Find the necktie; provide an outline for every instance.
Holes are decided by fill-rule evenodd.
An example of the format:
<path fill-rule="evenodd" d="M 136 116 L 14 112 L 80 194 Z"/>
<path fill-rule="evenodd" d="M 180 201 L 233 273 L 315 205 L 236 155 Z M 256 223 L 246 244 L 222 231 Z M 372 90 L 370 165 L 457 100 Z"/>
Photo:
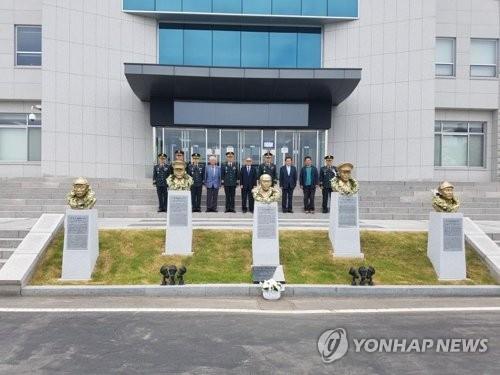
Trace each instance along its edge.
<path fill-rule="evenodd" d="M 247 172 L 249 175 L 250 171 L 250 166 L 247 166 Z"/>

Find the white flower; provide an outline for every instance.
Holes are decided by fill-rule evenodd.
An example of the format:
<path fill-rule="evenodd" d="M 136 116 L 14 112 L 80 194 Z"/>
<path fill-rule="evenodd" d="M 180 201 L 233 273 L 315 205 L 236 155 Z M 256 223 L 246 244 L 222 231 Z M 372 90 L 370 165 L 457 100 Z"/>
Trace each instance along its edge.
<path fill-rule="evenodd" d="M 268 280 L 264 280 L 266 281 L 260 283 L 261 289 L 263 290 L 270 291 L 268 290 L 279 291 L 284 291 L 284 286 L 280 283 L 274 280 L 274 279 L 270 279 Z"/>

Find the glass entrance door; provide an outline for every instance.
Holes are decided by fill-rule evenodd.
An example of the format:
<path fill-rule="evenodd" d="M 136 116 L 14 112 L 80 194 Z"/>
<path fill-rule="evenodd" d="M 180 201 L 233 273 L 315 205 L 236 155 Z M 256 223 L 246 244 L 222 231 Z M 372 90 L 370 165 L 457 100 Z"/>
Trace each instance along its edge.
<path fill-rule="evenodd" d="M 226 160 L 226 152 L 230 151 L 234 152 L 236 161 L 241 164 L 241 148 L 240 135 L 241 131 L 237 130 L 221 130 L 221 152 L 220 161 L 223 162 Z"/>
<path fill-rule="evenodd" d="M 245 130 L 241 132 L 241 152 L 238 159 L 237 159 L 240 165 L 244 165 L 244 162 L 247 157 L 252 157 L 252 165 L 259 165 L 261 158 L 261 130 Z"/>
<path fill-rule="evenodd" d="M 297 156 L 297 150 L 295 132 L 291 131 L 276 131 L 276 138 L 277 142 L 276 147 L 276 166 L 280 167 L 285 164 L 285 160 L 286 156 L 290 155 L 294 159 L 293 162 L 297 167 L 299 161 L 296 160 Z"/>
<path fill-rule="evenodd" d="M 307 156 L 311 156 L 313 165 L 322 165 L 319 159 L 318 148 L 318 135 L 317 131 L 301 131 L 297 133 L 299 138 L 297 144 L 298 142 L 298 160 L 302 167 L 304 159 Z"/>

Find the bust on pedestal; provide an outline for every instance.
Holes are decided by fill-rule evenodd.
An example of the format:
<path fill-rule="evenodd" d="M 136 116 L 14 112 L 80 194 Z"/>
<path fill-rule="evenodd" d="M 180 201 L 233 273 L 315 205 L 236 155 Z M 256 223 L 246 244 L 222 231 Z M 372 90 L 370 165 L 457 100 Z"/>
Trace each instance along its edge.
<path fill-rule="evenodd" d="M 272 177 L 267 174 L 263 174 L 259 180 L 259 185 L 252 190 L 255 201 L 253 221 L 252 250 L 252 257 L 253 261 L 252 272 L 253 282 L 258 283 L 265 280 L 273 279 L 280 282 L 285 282 L 284 274 L 282 265 L 280 265 L 279 252 L 278 203 L 282 194 L 278 188 L 272 186 Z"/>
<path fill-rule="evenodd" d="M 332 189 L 331 200 L 330 214 L 329 237 L 332 244 L 334 257 L 362 258 L 365 256 L 361 252 L 359 226 L 359 210 L 358 193 L 359 189 L 357 181 L 351 177 L 353 166 L 351 163 L 343 163 L 337 167 L 339 175 L 331 180 Z"/>
<path fill-rule="evenodd" d="M 98 228 L 97 225 L 97 210 L 93 208 L 96 201 L 95 195 L 88 182 L 85 178 L 80 177 L 74 181 L 72 191 L 67 195 L 67 200 L 70 207 L 66 211 L 64 230 L 64 242 L 62 268 L 62 280 L 86 280 L 90 279 L 99 254 Z"/>
<path fill-rule="evenodd" d="M 454 194 L 454 186 L 448 182 L 444 181 L 434 193 L 433 202 L 433 207 L 435 211 L 430 213 L 429 222 L 427 255 L 433 265 L 439 280 L 462 280 L 466 279 L 465 246 L 464 240 L 463 219 L 463 214 L 457 212 L 460 206 L 460 203 Z"/>
<path fill-rule="evenodd" d="M 169 255 L 192 255 L 192 206 L 190 189 L 193 182 L 192 177 L 188 175 L 185 169 L 185 163 L 182 161 L 173 161 L 173 174 L 167 178 L 167 184 L 169 188 L 167 211 L 167 229 L 165 245 L 165 253 Z"/>

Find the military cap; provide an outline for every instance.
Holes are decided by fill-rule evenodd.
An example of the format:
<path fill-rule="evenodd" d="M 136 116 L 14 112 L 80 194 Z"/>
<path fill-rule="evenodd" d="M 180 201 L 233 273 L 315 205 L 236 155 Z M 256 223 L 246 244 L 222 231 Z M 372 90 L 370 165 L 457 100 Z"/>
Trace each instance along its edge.
<path fill-rule="evenodd" d="M 194 158 L 200 158 L 201 157 L 200 153 L 193 153 L 191 156 Z"/>
<path fill-rule="evenodd" d="M 182 150 L 176 150 L 175 153 L 175 155 L 182 154 L 180 155 L 184 155 L 184 151 Z"/>
<path fill-rule="evenodd" d="M 345 168 L 346 167 L 348 167 L 351 171 L 354 167 L 353 164 L 349 163 L 343 163 L 337 166 L 338 171 L 339 170 L 341 170 Z"/>
<path fill-rule="evenodd" d="M 443 181 L 439 186 L 438 190 L 442 190 L 446 188 L 453 188 L 454 190 L 454 186 L 450 183 L 447 181 Z"/>
<path fill-rule="evenodd" d="M 272 158 L 273 154 L 269 151 L 265 153 L 264 156 L 267 157 L 271 156 Z"/>
<path fill-rule="evenodd" d="M 232 155 L 234 156 L 235 153 L 232 151 L 227 151 L 225 155 L 227 156 Z"/>
<path fill-rule="evenodd" d="M 73 184 L 76 185 L 89 185 L 88 180 L 83 177 L 79 177 L 73 181 Z"/>
<path fill-rule="evenodd" d="M 158 156 L 158 158 L 167 158 L 167 155 L 164 153 L 159 153 Z"/>
<path fill-rule="evenodd" d="M 331 155 L 327 155 L 323 158 L 326 160 L 333 160 L 334 158 L 334 156 L 330 154 Z"/>

